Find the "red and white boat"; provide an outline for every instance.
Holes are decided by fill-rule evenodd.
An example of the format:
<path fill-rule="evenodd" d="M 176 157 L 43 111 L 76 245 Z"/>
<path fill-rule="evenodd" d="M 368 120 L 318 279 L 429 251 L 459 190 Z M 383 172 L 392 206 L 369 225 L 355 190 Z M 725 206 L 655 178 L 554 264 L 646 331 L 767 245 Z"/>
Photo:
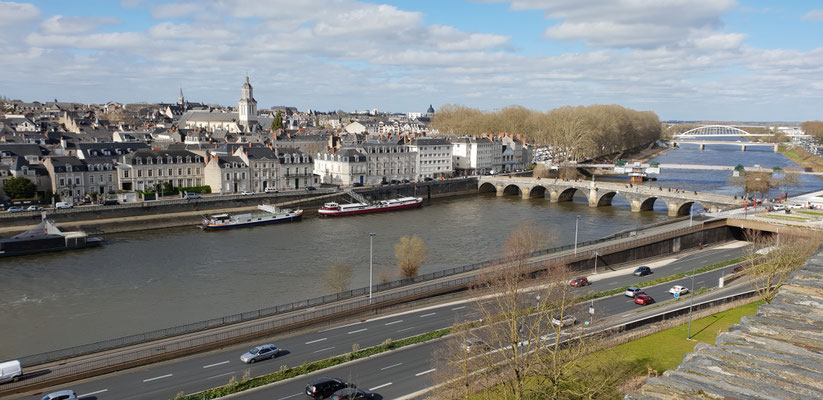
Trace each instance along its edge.
<path fill-rule="evenodd" d="M 422 204 L 423 199 L 419 197 L 403 197 L 398 199 L 382 200 L 372 203 L 356 203 L 342 204 L 335 202 L 325 203 L 323 207 L 318 210 L 319 216 L 341 216 L 389 211 L 420 207 Z"/>

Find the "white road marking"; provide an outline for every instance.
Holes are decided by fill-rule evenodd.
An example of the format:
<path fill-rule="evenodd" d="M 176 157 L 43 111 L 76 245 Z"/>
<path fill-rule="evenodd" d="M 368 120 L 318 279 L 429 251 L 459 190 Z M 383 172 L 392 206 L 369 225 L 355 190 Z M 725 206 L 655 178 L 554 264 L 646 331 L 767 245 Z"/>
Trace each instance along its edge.
<path fill-rule="evenodd" d="M 104 389 L 97 391 L 88 393 L 78 396 L 78 398 L 81 398 L 90 396 L 103 393 L 108 391 L 108 389 Z"/>
<path fill-rule="evenodd" d="M 426 317 L 431 316 L 436 314 L 436 312 L 431 312 L 433 313 L 429 313 L 422 315 L 420 315 L 421 319 L 423 317 Z"/>
<path fill-rule="evenodd" d="M 623 314 L 622 317 L 625 317 L 633 315 L 633 313 L 625 313 L 627 314 Z"/>
<path fill-rule="evenodd" d="M 166 374 L 168 375 L 164 375 L 156 377 L 143 380 L 144 383 L 152 381 L 169 377 L 173 376 L 173 374 Z"/>
<path fill-rule="evenodd" d="M 334 349 L 334 346 L 330 347 L 329 347 L 322 349 L 314 351 L 313 353 L 317 353 L 329 350 Z"/>
<path fill-rule="evenodd" d="M 402 329 L 401 329 L 395 332 L 402 332 L 408 330 L 416 328 L 414 327 L 410 327 Z"/>
<path fill-rule="evenodd" d="M 344 325 L 332 327 L 319 331 L 317 332 L 320 333 L 321 333 L 336 329 L 348 327 L 360 324 L 363 323 L 358 321 L 359 322 L 356 322 Z"/>
<path fill-rule="evenodd" d="M 229 375 L 232 375 L 236 373 L 234 372 L 227 372 L 229 373 L 225 373 L 214 376 L 207 378 L 208 379 L 218 378 L 221 377 Z"/>
<path fill-rule="evenodd" d="M 403 320 L 397 320 L 395 321 L 386 323 L 385 325 L 390 325 L 403 322 Z"/>
<path fill-rule="evenodd" d="M 204 366 L 203 367 L 204 369 L 225 364 L 227 364 L 231 361 L 226 360 L 228 361 L 225 361 L 217 363 Z"/>
<path fill-rule="evenodd" d="M 391 382 L 371 388 L 368 390 L 373 391 L 386 387 L 392 384 L 392 382 Z"/>
<path fill-rule="evenodd" d="M 284 397 L 283 397 L 277 400 L 283 400 L 295 397 L 300 395 L 304 393 L 298 393 L 293 395 L 292 395 Z"/>
<path fill-rule="evenodd" d="M 611 282 L 613 283 L 609 283 L 608 286 L 616 285 L 620 282 Z"/>
<path fill-rule="evenodd" d="M 381 371 L 384 370 L 392 368 L 403 364 L 404 363 L 396 363 L 398 364 L 394 364 L 380 369 Z"/>
<path fill-rule="evenodd" d="M 368 330 L 366 329 L 368 328 L 364 328 L 362 329 L 361 329 L 353 331 L 348 332 L 348 334 L 352 334 L 357 333 L 364 331 Z"/>
<path fill-rule="evenodd" d="M 450 309 L 453 311 L 454 311 L 466 308 L 466 306 L 459 306 L 461 307 L 457 307 Z"/>
<path fill-rule="evenodd" d="M 704 281 L 698 281 L 697 284 L 701 284 L 705 283 L 705 279 Z"/>
<path fill-rule="evenodd" d="M 323 339 L 312 340 L 314 341 L 305 342 L 306 346 L 307 345 L 323 341 L 327 340 L 327 338 L 321 338 Z"/>
<path fill-rule="evenodd" d="M 419 376 L 423 375 L 436 371 L 436 369 L 434 368 L 432 369 L 415 374 L 415 376 Z"/>

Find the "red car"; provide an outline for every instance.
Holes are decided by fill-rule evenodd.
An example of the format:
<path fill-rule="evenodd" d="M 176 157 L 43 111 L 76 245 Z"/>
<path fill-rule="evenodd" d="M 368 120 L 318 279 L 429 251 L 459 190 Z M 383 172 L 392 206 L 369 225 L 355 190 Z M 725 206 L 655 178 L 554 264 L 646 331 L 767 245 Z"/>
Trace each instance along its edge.
<path fill-rule="evenodd" d="M 577 277 L 573 279 L 572 279 L 569 284 L 573 287 L 580 287 L 589 285 L 590 283 L 586 277 Z"/>
<path fill-rule="evenodd" d="M 646 305 L 654 303 L 654 299 L 650 296 L 645 294 L 639 294 L 634 297 L 634 303 L 642 305 Z"/>

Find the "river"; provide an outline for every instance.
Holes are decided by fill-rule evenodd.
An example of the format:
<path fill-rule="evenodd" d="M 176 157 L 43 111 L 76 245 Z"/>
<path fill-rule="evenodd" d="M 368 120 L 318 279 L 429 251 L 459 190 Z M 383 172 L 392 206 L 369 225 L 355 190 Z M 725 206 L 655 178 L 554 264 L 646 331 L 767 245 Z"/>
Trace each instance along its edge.
<path fill-rule="evenodd" d="M 551 203 L 544 199 L 523 200 L 516 196 L 496 197 L 493 193 L 430 200 L 417 210 L 334 219 L 309 218 L 298 223 L 207 233 L 193 227 L 107 235 L 103 248 L 29 256 L 0 260 L 0 360 L 277 305 L 328 293 L 320 278 L 335 260 L 343 260 L 355 266 L 352 288 L 368 285 L 369 232 L 375 232 L 374 245 L 375 277 L 379 271 L 396 271 L 393 247 L 402 235 L 419 235 L 429 250 L 421 273 L 485 260 L 499 255 L 507 236 L 523 221 L 531 221 L 551 235 L 553 245 L 573 244 L 577 217 L 580 242 L 667 219 L 664 203 L 658 201 L 651 212 L 631 213 L 626 199 L 616 196 L 612 207 L 590 208 L 581 194 L 571 203 Z M 787 166 L 792 164 L 779 154 L 757 150 L 746 151 L 715 146 L 703 151 L 687 148 L 672 150 L 654 160 L 663 163 L 695 163 L 737 165 Z M 655 185 L 739 195 L 741 190 L 726 182 L 730 173 L 686 171 L 663 171 Z M 813 177 L 804 177 L 798 191 L 823 190 L 823 181 Z"/>

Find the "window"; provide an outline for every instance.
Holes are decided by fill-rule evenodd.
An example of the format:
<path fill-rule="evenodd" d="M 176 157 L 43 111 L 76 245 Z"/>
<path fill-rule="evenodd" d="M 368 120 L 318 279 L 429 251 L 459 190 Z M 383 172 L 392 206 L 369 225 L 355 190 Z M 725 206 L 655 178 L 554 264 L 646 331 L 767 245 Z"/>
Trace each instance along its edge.
<path fill-rule="evenodd" d="M 177 171 L 178 176 L 182 176 L 183 175 L 182 168 L 178 168 Z"/>
<path fill-rule="evenodd" d="M 231 173 L 226 173 L 226 180 L 231 180 Z"/>
<path fill-rule="evenodd" d="M 123 172 L 123 177 L 125 178 L 129 178 L 129 171 L 128 169 L 124 169 Z"/>
<path fill-rule="evenodd" d="M 161 168 L 160 167 L 157 171 L 157 175 L 158 177 L 162 177 L 163 175 L 163 169 Z"/>
<path fill-rule="evenodd" d="M 75 180 L 75 184 L 77 185 L 81 185 L 81 179 L 80 177 L 76 177 Z"/>
<path fill-rule="evenodd" d="M 108 182 L 111 183 L 113 182 L 113 178 L 112 174 L 109 174 L 108 177 Z"/>
<path fill-rule="evenodd" d="M 168 168 L 167 172 L 168 172 L 167 176 L 172 176 L 173 174 L 173 170 L 172 168 Z"/>
<path fill-rule="evenodd" d="M 94 184 L 94 176 L 89 176 L 89 182 L 90 184 Z"/>
<path fill-rule="evenodd" d="M 65 186 L 65 182 L 64 178 L 60 178 L 59 181 L 59 186 Z"/>
<path fill-rule="evenodd" d="M 148 169 L 147 171 L 147 175 L 148 177 L 152 177 L 153 175 L 153 171 L 152 169 Z"/>
<path fill-rule="evenodd" d="M 196 175 L 200 175 L 200 169 L 198 166 L 196 169 Z"/>
<path fill-rule="evenodd" d="M 191 167 L 187 168 L 187 175 L 191 175 L 191 168 L 189 168 Z"/>

